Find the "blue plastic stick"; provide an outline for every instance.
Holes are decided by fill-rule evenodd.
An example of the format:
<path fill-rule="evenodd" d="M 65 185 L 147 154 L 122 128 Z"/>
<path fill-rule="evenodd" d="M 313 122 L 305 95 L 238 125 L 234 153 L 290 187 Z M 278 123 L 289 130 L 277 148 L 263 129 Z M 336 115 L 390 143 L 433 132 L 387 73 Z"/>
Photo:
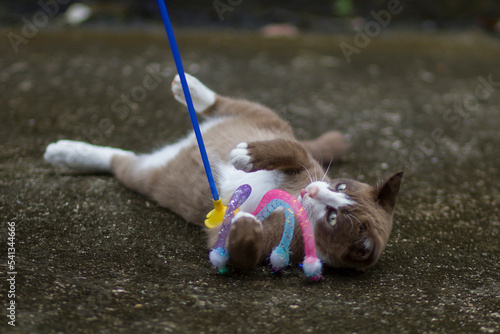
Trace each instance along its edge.
<path fill-rule="evenodd" d="M 184 70 L 181 59 L 179 50 L 175 38 L 165 3 L 163 0 L 157 0 L 170 45 L 171 50 L 173 55 L 185 97 L 192 125 L 194 129 L 203 163 L 214 201 L 219 200 L 219 197 L 210 165 L 204 144 L 199 125 L 194 107 L 187 83 Z"/>

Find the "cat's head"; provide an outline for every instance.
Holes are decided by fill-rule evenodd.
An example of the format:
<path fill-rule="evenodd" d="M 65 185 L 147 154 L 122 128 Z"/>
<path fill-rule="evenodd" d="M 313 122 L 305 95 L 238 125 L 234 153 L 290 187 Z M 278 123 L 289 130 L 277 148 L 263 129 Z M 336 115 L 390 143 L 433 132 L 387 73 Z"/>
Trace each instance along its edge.
<path fill-rule="evenodd" d="M 323 262 L 331 266 L 363 269 L 372 265 L 377 261 L 385 248 L 392 228 L 392 218 L 402 178 L 404 172 L 400 172 L 390 177 L 383 185 L 373 187 L 367 184 L 348 179 L 334 179 L 328 182 L 318 181 L 310 184 L 302 190 L 299 199 L 307 213 L 313 227 L 318 255 Z"/>

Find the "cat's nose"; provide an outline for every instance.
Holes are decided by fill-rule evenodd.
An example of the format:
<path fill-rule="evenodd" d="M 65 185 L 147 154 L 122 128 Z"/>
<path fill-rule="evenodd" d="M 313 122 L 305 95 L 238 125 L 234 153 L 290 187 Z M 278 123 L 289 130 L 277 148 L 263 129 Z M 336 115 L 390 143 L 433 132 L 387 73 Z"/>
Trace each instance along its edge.
<path fill-rule="evenodd" d="M 318 194 L 319 190 L 320 189 L 316 186 L 309 186 L 304 190 L 302 191 L 305 193 L 300 192 L 303 198 L 305 194 L 310 194 L 308 195 L 312 198 Z"/>
<path fill-rule="evenodd" d="M 318 193 L 319 192 L 319 188 L 316 186 L 311 186 L 309 190 L 309 194 L 311 197 L 315 197 Z"/>

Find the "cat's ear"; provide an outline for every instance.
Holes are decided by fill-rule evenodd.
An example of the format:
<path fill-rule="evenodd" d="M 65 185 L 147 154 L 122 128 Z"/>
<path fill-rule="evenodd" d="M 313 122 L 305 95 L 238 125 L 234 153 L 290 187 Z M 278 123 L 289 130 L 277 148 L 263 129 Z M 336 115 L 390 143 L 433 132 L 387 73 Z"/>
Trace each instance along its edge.
<path fill-rule="evenodd" d="M 396 203 L 397 196 L 399 191 L 402 180 L 403 175 L 403 171 L 400 171 L 388 179 L 383 185 L 376 187 L 375 192 L 376 190 L 376 202 L 390 214 L 392 214 L 394 210 Z"/>

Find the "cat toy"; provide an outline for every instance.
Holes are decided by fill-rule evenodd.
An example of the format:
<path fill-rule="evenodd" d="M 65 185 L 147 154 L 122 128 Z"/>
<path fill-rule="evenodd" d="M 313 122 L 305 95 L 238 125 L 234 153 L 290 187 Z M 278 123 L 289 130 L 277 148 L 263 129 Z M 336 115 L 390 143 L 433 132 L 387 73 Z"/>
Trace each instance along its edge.
<path fill-rule="evenodd" d="M 226 209 L 222 202 L 217 190 L 205 147 L 200 129 L 199 123 L 196 114 L 187 82 L 180 54 L 164 0 L 157 0 L 158 4 L 173 56 L 180 79 L 190 118 L 194 131 L 210 188 L 212 194 L 214 209 L 207 216 L 205 223 L 207 227 L 212 228 L 220 224 L 223 220 Z"/>
<path fill-rule="evenodd" d="M 295 224 L 295 216 L 299 221 L 304 243 L 305 257 L 302 266 L 305 274 L 314 281 L 319 281 L 321 277 L 322 264 L 317 257 L 313 232 L 307 214 L 297 199 L 292 195 L 280 189 L 275 189 L 266 193 L 257 207 L 252 214 L 261 221 L 268 217 L 273 212 L 280 207 L 284 208 L 285 218 L 284 232 L 278 246 L 274 248 L 270 256 L 270 260 L 273 272 L 277 272 L 289 265 L 290 245 L 293 236 Z M 227 238 L 236 209 L 243 204 L 250 195 L 251 191 L 251 187 L 245 184 L 239 187 L 233 194 L 228 204 L 221 228 L 220 229 L 217 241 L 209 256 L 211 262 L 219 271 L 222 274 L 226 273 L 228 269 L 226 265 L 229 259 L 229 254 L 225 246 Z"/>

